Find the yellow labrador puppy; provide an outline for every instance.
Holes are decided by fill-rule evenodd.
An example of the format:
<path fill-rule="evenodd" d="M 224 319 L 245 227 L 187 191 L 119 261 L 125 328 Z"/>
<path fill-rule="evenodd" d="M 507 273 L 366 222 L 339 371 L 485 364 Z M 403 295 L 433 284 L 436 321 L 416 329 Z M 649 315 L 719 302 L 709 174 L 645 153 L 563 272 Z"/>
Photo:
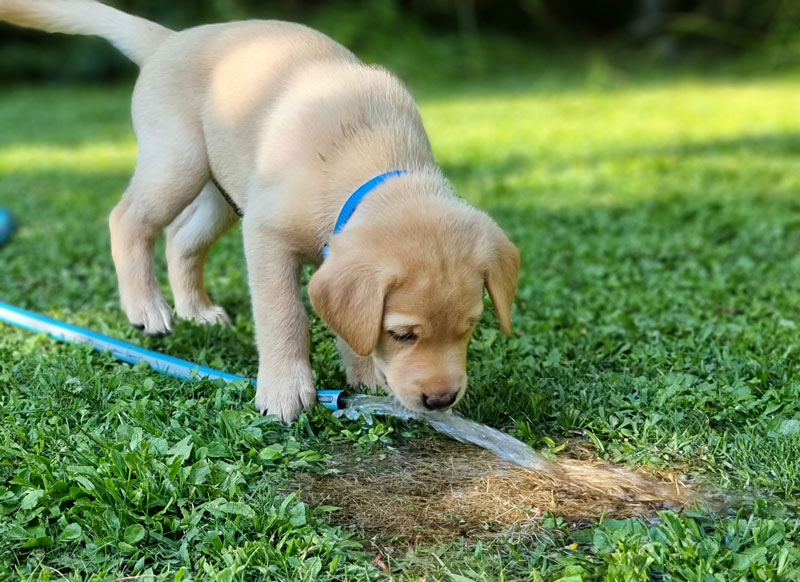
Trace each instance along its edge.
<path fill-rule="evenodd" d="M 209 324 L 229 321 L 224 310 L 210 301 L 203 283 L 203 264 L 210 246 L 241 217 L 259 354 L 256 408 L 288 422 L 316 399 L 309 361 L 308 323 L 298 287 L 302 264 L 322 264 L 310 281 L 309 294 L 315 310 L 337 334 L 349 384 L 385 387 L 411 410 L 444 409 L 456 403 L 466 390 L 466 346 L 482 313 L 484 288 L 488 289 L 503 330 L 508 333 L 520 262 L 518 250 L 489 216 L 457 198 L 437 166 L 414 101 L 402 84 L 387 71 L 361 62 L 344 47 L 308 27 L 279 21 L 248 21 L 202 26 L 177 32 L 90 0 L 0 0 L 0 20 L 54 32 L 98 35 L 108 40 L 142 68 L 132 98 L 132 119 L 140 150 L 135 173 L 109 221 L 122 306 L 130 321 L 150 335 L 171 332 L 173 314 L 157 285 L 153 263 L 154 242 L 166 227 L 169 274 L 177 316 Z"/>

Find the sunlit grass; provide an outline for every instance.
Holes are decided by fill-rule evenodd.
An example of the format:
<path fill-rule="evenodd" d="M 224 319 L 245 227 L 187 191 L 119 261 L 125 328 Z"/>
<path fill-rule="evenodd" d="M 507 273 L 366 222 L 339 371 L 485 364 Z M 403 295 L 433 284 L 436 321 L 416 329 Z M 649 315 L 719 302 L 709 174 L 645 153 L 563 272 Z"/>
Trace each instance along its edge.
<path fill-rule="evenodd" d="M 9 146 L 0 150 L 0 172 L 7 173 L 42 172 L 57 170 L 66 170 L 76 173 L 121 172 L 131 172 L 134 164 L 137 148 L 134 141 L 128 140 L 127 142 L 103 143 L 93 143 L 72 148 L 31 145 Z"/>
<path fill-rule="evenodd" d="M 441 98 L 421 107 L 436 151 L 465 196 L 482 205 L 494 205 L 510 197 L 515 205 L 558 207 L 602 204 L 621 205 L 653 201 L 687 193 L 687 178 L 692 189 L 703 188 L 703 195 L 726 198 L 740 194 L 791 195 L 800 185 L 800 175 L 792 171 L 800 146 L 798 83 L 789 80 L 709 83 L 697 79 L 640 86 L 628 83 L 611 90 L 574 89 L 537 94 L 523 93 Z"/>

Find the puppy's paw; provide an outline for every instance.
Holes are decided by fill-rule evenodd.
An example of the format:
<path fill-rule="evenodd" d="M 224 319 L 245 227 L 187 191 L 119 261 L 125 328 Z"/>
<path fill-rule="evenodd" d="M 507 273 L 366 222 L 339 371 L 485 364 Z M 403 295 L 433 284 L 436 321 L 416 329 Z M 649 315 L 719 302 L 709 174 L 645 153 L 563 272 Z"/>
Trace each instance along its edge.
<path fill-rule="evenodd" d="M 220 306 L 212 304 L 200 305 L 188 307 L 176 306 L 176 313 L 181 319 L 194 321 L 200 324 L 209 325 L 220 325 L 227 326 L 231 324 L 231 321 L 225 310 Z"/>
<path fill-rule="evenodd" d="M 260 413 L 275 415 L 280 421 L 289 422 L 295 421 L 302 411 L 311 407 L 316 401 L 317 395 L 310 377 L 310 373 L 291 378 L 279 379 L 271 378 L 266 374 L 259 373 L 255 402 L 255 406 Z"/>
<path fill-rule="evenodd" d="M 146 335 L 161 336 L 168 334 L 172 331 L 172 315 L 170 307 L 162 296 L 157 296 L 149 299 L 149 300 L 131 305 L 132 302 L 128 302 L 125 309 L 128 318 L 132 325 L 143 331 Z"/>

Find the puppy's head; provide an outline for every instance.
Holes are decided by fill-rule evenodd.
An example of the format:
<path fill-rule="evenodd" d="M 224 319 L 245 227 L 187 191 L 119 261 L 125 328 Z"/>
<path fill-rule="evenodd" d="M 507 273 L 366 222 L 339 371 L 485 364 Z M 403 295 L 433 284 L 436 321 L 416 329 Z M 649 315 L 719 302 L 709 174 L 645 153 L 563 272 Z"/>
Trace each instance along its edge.
<path fill-rule="evenodd" d="M 419 411 L 449 408 L 462 397 L 467 385 L 466 362 L 467 344 L 482 315 L 484 288 L 488 289 L 503 331 L 507 334 L 511 331 L 511 310 L 519 273 L 520 253 L 502 231 L 486 214 L 455 200 L 441 200 L 422 209 L 411 207 L 396 215 L 394 221 L 368 225 L 363 223 L 349 227 L 331 243 L 329 256 L 311 279 L 309 293 L 314 308 L 327 324 L 359 355 L 372 357 L 378 379 L 409 409 Z"/>

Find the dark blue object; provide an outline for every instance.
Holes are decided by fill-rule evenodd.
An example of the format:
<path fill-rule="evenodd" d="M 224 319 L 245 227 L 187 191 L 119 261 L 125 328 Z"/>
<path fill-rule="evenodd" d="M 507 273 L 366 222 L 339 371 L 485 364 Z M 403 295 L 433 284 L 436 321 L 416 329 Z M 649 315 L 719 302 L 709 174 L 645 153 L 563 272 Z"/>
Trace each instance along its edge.
<path fill-rule="evenodd" d="M 16 228 L 16 224 L 13 216 L 9 210 L 5 208 L 0 208 L 0 247 L 10 240 Z"/>

